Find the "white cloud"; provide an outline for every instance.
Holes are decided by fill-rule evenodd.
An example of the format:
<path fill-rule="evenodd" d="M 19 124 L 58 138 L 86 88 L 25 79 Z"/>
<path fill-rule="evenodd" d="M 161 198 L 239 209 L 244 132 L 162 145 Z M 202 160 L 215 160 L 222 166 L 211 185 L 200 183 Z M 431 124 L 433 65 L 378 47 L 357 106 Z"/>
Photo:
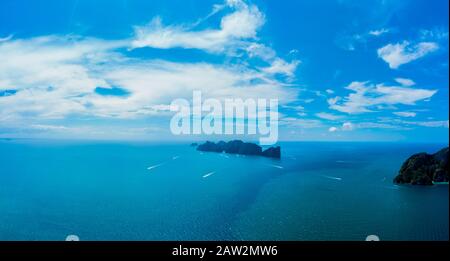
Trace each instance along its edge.
<path fill-rule="evenodd" d="M 135 27 L 136 38 L 132 43 L 133 48 L 151 47 L 165 49 L 177 47 L 201 49 L 211 52 L 224 52 L 229 48 L 238 46 L 244 44 L 241 40 L 255 39 L 258 31 L 265 22 L 264 14 L 254 5 L 248 5 L 242 1 L 227 1 L 226 5 L 234 11 L 223 17 L 220 23 L 220 28 L 216 29 L 194 30 L 189 26 L 164 26 L 160 17 L 155 17 L 148 25 Z"/>
<path fill-rule="evenodd" d="M 330 127 L 328 131 L 331 132 L 335 132 L 339 130 L 335 127 Z"/>
<path fill-rule="evenodd" d="M 0 118 L 13 118 L 19 114 L 49 118 L 60 118 L 69 113 L 81 113 L 85 111 L 84 105 L 76 101 L 76 97 L 92 92 L 98 86 L 108 86 L 104 79 L 97 77 L 94 68 L 106 60 L 113 62 L 117 56 L 110 53 L 112 49 L 124 44 L 116 41 L 107 42 L 95 39 L 81 39 L 70 37 L 47 36 L 34 38 L 27 40 L 16 40 L 0 43 L 0 56 L 9 62 L 0 64 L 0 88 L 16 90 L 16 94 L 0 99 Z"/>
<path fill-rule="evenodd" d="M 289 77 L 294 77 L 294 74 L 296 69 L 300 62 L 295 60 L 289 63 L 281 59 L 278 58 L 273 61 L 269 67 L 261 68 L 262 71 L 266 73 L 274 75 L 279 74 L 285 75 Z"/>
<path fill-rule="evenodd" d="M 4 126 L 8 122 L 29 118 L 42 119 L 62 119 L 70 116 L 85 117 L 98 117 L 131 118 L 167 114 L 163 107 L 176 98 L 192 98 L 192 90 L 201 90 L 206 97 L 214 97 L 220 99 L 233 97 L 246 98 L 278 98 L 281 104 L 286 104 L 297 97 L 297 90 L 276 79 L 274 75 L 250 68 L 244 65 L 232 64 L 182 63 L 169 62 L 161 60 L 145 60 L 129 57 L 115 49 L 125 46 L 127 42 L 51 36 L 21 40 L 15 40 L 0 43 L 0 56 L 9 63 L 0 63 L 0 89 L 17 90 L 16 94 L 0 98 L 0 124 Z M 105 87 L 117 86 L 131 93 L 126 97 L 104 96 L 94 93 L 98 86 Z"/>
<path fill-rule="evenodd" d="M 195 30 L 195 26 L 200 22 L 188 26 L 184 25 L 164 25 L 160 17 L 155 17 L 148 25 L 135 27 L 135 36 L 131 43 L 131 48 L 143 48 L 148 47 L 162 49 L 178 48 L 191 49 L 198 49 L 209 53 L 218 54 L 222 54 L 235 57 L 241 57 L 243 54 L 250 58 L 259 58 L 266 62 L 269 66 L 258 68 L 265 73 L 272 74 L 280 74 L 285 76 L 292 81 L 296 69 L 301 61 L 295 60 L 288 62 L 278 57 L 273 49 L 264 44 L 260 43 L 257 34 L 258 30 L 265 24 L 265 15 L 254 5 L 248 4 L 244 1 L 240 0 L 228 0 L 222 5 L 217 5 L 208 17 L 215 14 L 220 10 L 227 8 L 232 12 L 222 17 L 219 28 L 211 29 Z"/>
<path fill-rule="evenodd" d="M 408 125 L 415 125 L 423 127 L 428 127 L 437 128 L 441 127 L 445 128 L 449 128 L 449 122 L 448 120 L 446 121 L 413 121 L 415 122 L 409 121 L 404 121 L 401 123 Z"/>
<path fill-rule="evenodd" d="M 430 98 L 437 92 L 437 90 L 417 89 L 413 89 L 401 86 L 387 86 L 383 84 L 374 84 L 367 82 L 353 82 L 345 88 L 352 91 L 346 98 L 337 97 L 328 99 L 329 108 L 339 111 L 351 114 L 370 112 L 373 112 L 372 108 L 382 105 L 393 105 L 397 104 L 410 105 L 415 105 L 416 102 Z"/>
<path fill-rule="evenodd" d="M 297 115 L 303 117 L 307 116 L 307 114 L 304 110 L 306 109 L 303 106 L 299 105 L 283 105 L 282 107 L 286 109 L 293 110 L 295 111 Z"/>
<path fill-rule="evenodd" d="M 297 128 L 306 129 L 323 127 L 323 125 L 321 121 L 313 119 L 307 119 L 291 117 L 284 117 L 280 119 L 279 124 L 282 125 Z"/>
<path fill-rule="evenodd" d="M 448 41 L 449 34 L 448 29 L 440 28 L 434 28 L 432 29 L 424 29 L 420 30 L 420 37 L 422 40 L 429 41 L 429 40 L 438 41 L 446 40 Z"/>
<path fill-rule="evenodd" d="M 309 99 L 299 99 L 306 104 L 309 104 L 315 101 L 315 99 L 311 98 L 307 98 Z"/>
<path fill-rule="evenodd" d="M 330 127 L 329 130 L 330 132 L 345 131 L 351 131 L 357 129 L 386 129 L 405 130 L 409 130 L 410 128 L 402 126 L 403 125 L 394 124 L 379 122 L 362 122 L 354 123 L 346 122 L 340 127 Z"/>
<path fill-rule="evenodd" d="M 221 18 L 220 27 L 215 29 L 194 30 L 196 24 L 189 26 L 164 26 L 159 18 L 154 18 L 148 26 L 136 27 L 136 34 L 133 39 L 111 40 L 73 36 L 44 36 L 26 39 L 1 38 L 0 47 L 0 57 L 8 62 L 0 63 L 0 90 L 13 90 L 18 91 L 13 95 L 0 97 L 0 127 L 19 122 L 29 122 L 42 127 L 40 120 L 61 120 L 72 117 L 79 118 L 94 117 L 127 119 L 142 117 L 165 116 L 169 114 L 167 107 L 173 99 L 180 98 L 192 99 L 192 90 L 201 90 L 205 98 L 212 97 L 219 99 L 232 98 L 278 98 L 281 106 L 291 102 L 298 96 L 298 90 L 290 87 L 298 61 L 287 62 L 277 56 L 274 50 L 258 40 L 257 33 L 265 21 L 264 14 L 254 5 L 250 5 L 240 0 L 228 0 L 222 5 L 216 5 L 208 16 L 198 20 L 197 24 L 225 9 L 229 11 Z M 171 62 L 163 60 L 131 57 L 128 52 L 138 47 L 169 48 L 195 48 L 214 55 L 219 54 L 232 55 L 236 51 L 244 52 L 248 57 L 235 56 L 238 61 L 230 61 L 224 56 L 224 63 L 188 62 Z M 123 89 L 130 94 L 125 97 L 119 96 L 103 96 L 95 92 L 97 87 L 109 88 L 116 87 Z M 268 67 L 257 67 L 245 59 L 255 57 L 267 62 Z M 288 77 L 280 80 L 280 74 Z"/>
<path fill-rule="evenodd" d="M 314 91 L 314 94 L 318 97 L 325 97 L 327 96 L 320 91 Z"/>
<path fill-rule="evenodd" d="M 437 43 L 431 42 L 421 42 L 417 44 L 412 44 L 407 41 L 403 41 L 405 42 L 394 44 L 389 44 L 381 48 L 377 51 L 379 57 L 389 64 L 389 68 L 396 69 L 400 66 L 408 63 L 418 59 L 432 52 L 436 51 L 439 47 Z"/>
<path fill-rule="evenodd" d="M 333 94 L 335 92 L 333 90 L 329 89 L 328 89 L 325 91 L 329 94 Z"/>
<path fill-rule="evenodd" d="M 357 124 L 357 128 L 360 129 L 389 129 L 402 130 L 409 129 L 402 126 L 395 125 L 386 123 L 372 122 L 362 122 Z"/>
<path fill-rule="evenodd" d="M 296 49 L 293 49 L 289 51 L 289 55 L 296 55 L 300 52 Z"/>
<path fill-rule="evenodd" d="M 447 120 L 440 120 L 420 121 L 410 121 L 401 119 L 389 118 L 384 118 L 379 120 L 383 125 L 384 123 L 395 124 L 398 126 L 404 128 L 411 128 L 411 126 L 429 127 L 432 128 L 449 128 L 449 121 Z"/>
<path fill-rule="evenodd" d="M 355 129 L 356 127 L 353 123 L 349 122 L 344 122 L 341 127 L 337 127 L 333 126 L 328 129 L 329 132 L 348 131 L 351 131 Z"/>
<path fill-rule="evenodd" d="M 372 30 L 368 32 L 361 33 L 347 34 L 348 33 L 339 34 L 337 38 L 335 40 L 336 44 L 341 48 L 348 51 L 353 51 L 357 49 L 360 45 L 364 45 L 368 43 L 371 39 L 371 38 L 378 37 L 391 31 L 387 28 L 382 28 L 377 30 Z"/>
<path fill-rule="evenodd" d="M 379 110 L 397 110 L 398 108 L 396 106 L 392 105 L 388 104 L 390 105 L 376 105 L 375 108 Z"/>
<path fill-rule="evenodd" d="M 344 124 L 343 122 L 342 129 L 344 131 L 350 131 L 354 129 L 354 127 L 352 123 L 350 122 L 345 122 Z"/>
<path fill-rule="evenodd" d="M 449 128 L 449 121 L 407 121 L 398 119 L 386 118 L 387 119 L 382 119 L 377 122 L 366 122 L 366 121 L 355 123 L 346 122 L 340 127 L 332 127 L 328 130 L 331 132 L 342 131 L 349 131 L 357 129 L 381 129 L 404 130 L 411 130 L 415 126 L 434 128 Z"/>
<path fill-rule="evenodd" d="M 47 130 L 54 131 L 69 130 L 69 128 L 65 126 L 57 125 L 48 125 L 38 124 L 34 124 L 30 126 L 32 127 L 31 128 L 35 129 L 49 131 Z"/>
<path fill-rule="evenodd" d="M 319 112 L 321 113 L 316 113 L 315 115 L 320 118 L 328 120 L 337 120 L 342 118 L 342 116 L 337 115 L 329 113 L 323 112 Z"/>
<path fill-rule="evenodd" d="M 258 57 L 266 61 L 270 61 L 276 58 L 276 53 L 272 48 L 268 47 L 263 44 L 255 43 L 250 43 L 246 48 L 245 50 L 249 56 L 249 57 L 253 58 L 254 57 Z"/>
<path fill-rule="evenodd" d="M 351 131 L 355 129 L 356 127 L 353 123 L 349 122 L 345 122 L 341 125 L 343 126 L 337 127 L 333 126 L 328 129 L 329 132 L 347 131 Z"/>
<path fill-rule="evenodd" d="M 394 80 L 403 86 L 408 86 L 406 87 L 414 86 L 416 84 L 413 80 L 405 78 L 397 78 Z"/>
<path fill-rule="evenodd" d="M 414 112 L 394 112 L 392 113 L 398 116 L 405 117 L 415 117 L 417 114 Z"/>
<path fill-rule="evenodd" d="M 385 28 L 381 28 L 381 29 L 369 31 L 369 34 L 373 36 L 380 36 L 386 33 L 390 32 L 390 29 Z"/>
<path fill-rule="evenodd" d="M 284 105 L 283 107 L 287 109 L 295 110 L 296 111 L 301 112 L 305 110 L 304 106 L 300 105 Z"/>
<path fill-rule="evenodd" d="M 335 96 L 337 97 L 327 99 L 328 104 L 330 105 L 334 105 L 338 103 L 342 98 L 339 96 Z"/>

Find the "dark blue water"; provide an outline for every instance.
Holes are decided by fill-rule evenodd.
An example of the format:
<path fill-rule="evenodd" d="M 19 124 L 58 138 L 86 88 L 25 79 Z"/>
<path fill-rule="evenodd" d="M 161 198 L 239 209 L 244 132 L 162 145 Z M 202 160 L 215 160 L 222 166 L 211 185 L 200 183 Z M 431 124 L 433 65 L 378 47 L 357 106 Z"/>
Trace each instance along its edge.
<path fill-rule="evenodd" d="M 278 160 L 211 153 L 201 153 L 186 144 L 140 144 L 25 141 L 0 141 L 0 240 L 64 240 L 67 235 L 76 234 L 83 240 L 364 240 L 367 235 L 376 234 L 383 240 L 449 240 L 448 213 L 448 184 L 429 187 L 395 186 L 391 183 L 403 161 L 412 154 L 423 151 L 434 152 L 447 145 L 375 143 L 281 143 L 283 158 Z"/>

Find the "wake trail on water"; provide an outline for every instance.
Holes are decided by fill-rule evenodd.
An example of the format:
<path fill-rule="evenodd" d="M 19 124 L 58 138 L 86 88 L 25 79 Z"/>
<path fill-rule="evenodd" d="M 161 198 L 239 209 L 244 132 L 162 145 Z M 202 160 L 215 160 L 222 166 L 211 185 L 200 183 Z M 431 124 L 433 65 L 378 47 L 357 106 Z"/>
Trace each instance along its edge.
<path fill-rule="evenodd" d="M 147 170 L 151 170 L 159 167 L 165 164 L 166 163 L 159 163 L 161 164 L 154 165 L 147 168 Z"/>
<path fill-rule="evenodd" d="M 164 162 L 148 167 L 147 170 L 152 170 L 164 165 L 168 163 L 168 161 Z M 172 160 L 176 160 L 181 157 L 179 156 L 174 156 L 173 155 Z"/>
<path fill-rule="evenodd" d="M 206 178 L 216 173 L 215 172 L 215 171 L 211 172 L 210 172 L 202 176 L 204 178 Z"/>
<path fill-rule="evenodd" d="M 338 177 L 329 176 L 325 175 L 322 175 L 322 177 L 335 180 L 342 181 L 342 178 Z"/>
<path fill-rule="evenodd" d="M 284 167 L 279 165 L 277 165 L 271 164 L 273 165 L 268 165 L 268 166 L 279 169 L 284 169 Z"/>

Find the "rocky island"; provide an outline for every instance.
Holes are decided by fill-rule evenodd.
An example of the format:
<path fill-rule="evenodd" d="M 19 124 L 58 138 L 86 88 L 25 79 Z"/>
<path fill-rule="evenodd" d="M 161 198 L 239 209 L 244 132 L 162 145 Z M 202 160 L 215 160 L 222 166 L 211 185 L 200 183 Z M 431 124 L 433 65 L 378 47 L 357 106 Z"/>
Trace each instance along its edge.
<path fill-rule="evenodd" d="M 197 148 L 198 151 L 213 152 L 223 153 L 221 152 L 232 154 L 247 155 L 251 155 L 275 158 L 279 159 L 281 156 L 281 150 L 279 146 L 275 147 L 271 147 L 265 150 L 263 150 L 261 146 L 253 143 L 244 142 L 240 140 L 236 140 L 228 142 L 221 141 L 217 143 L 212 142 L 208 141 L 203 144 L 199 145 Z"/>
<path fill-rule="evenodd" d="M 426 185 L 432 185 L 436 183 L 441 183 L 449 181 L 449 164 L 448 160 L 449 156 L 449 148 L 447 147 L 433 154 L 424 153 L 420 153 L 413 155 L 403 163 L 398 176 L 394 179 L 394 183 L 399 184 Z"/>

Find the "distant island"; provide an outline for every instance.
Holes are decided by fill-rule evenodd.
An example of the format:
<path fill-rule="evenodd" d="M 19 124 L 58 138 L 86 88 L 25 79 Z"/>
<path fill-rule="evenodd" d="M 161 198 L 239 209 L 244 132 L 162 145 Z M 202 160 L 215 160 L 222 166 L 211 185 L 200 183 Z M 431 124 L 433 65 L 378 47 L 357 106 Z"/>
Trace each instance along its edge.
<path fill-rule="evenodd" d="M 275 147 L 271 147 L 265 150 L 263 150 L 261 146 L 253 143 L 244 142 L 240 140 L 234 140 L 229 142 L 220 141 L 216 143 L 208 141 L 203 144 L 197 146 L 197 150 L 199 151 L 212 152 L 216 152 L 221 153 L 223 152 L 231 154 L 247 155 L 264 156 L 262 157 L 277 158 L 277 159 L 281 158 L 281 149 L 279 146 Z"/>
<path fill-rule="evenodd" d="M 449 179 L 449 149 L 448 147 L 441 150 L 434 154 L 423 153 L 419 153 L 412 156 L 404 162 L 399 172 L 399 175 L 394 179 L 394 183 L 399 184 L 426 185 L 432 185 L 438 183 L 448 183 Z"/>

